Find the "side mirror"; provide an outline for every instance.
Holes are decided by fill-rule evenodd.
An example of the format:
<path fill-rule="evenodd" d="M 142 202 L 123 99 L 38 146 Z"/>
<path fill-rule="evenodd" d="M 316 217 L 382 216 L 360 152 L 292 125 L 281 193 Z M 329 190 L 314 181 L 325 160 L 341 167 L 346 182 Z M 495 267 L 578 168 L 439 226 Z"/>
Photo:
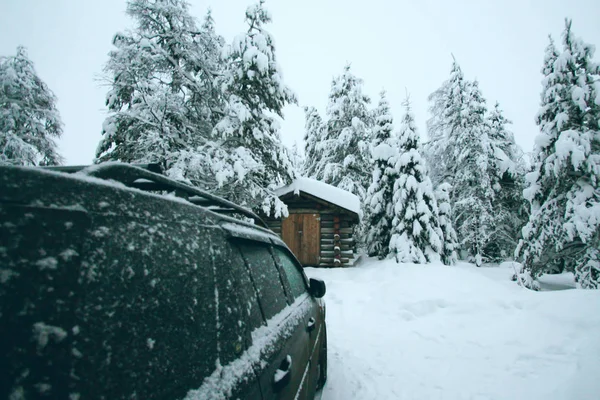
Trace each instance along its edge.
<path fill-rule="evenodd" d="M 325 295 L 326 291 L 326 286 L 324 281 L 319 279 L 310 278 L 309 282 L 310 286 L 309 290 L 311 295 L 316 298 L 321 298 Z"/>

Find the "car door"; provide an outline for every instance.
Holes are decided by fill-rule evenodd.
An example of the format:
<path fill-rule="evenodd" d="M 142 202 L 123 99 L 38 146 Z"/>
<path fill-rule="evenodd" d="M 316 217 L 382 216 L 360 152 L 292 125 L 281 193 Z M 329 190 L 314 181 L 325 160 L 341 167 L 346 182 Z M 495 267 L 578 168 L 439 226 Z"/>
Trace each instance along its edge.
<path fill-rule="evenodd" d="M 304 295 L 292 302 L 286 295 L 284 288 L 285 278 L 273 258 L 271 246 L 265 243 L 246 241 L 240 241 L 239 247 L 247 265 L 258 296 L 259 303 L 265 324 L 252 332 L 252 347 L 260 353 L 260 362 L 256 364 L 256 372 L 259 379 L 263 399 L 305 399 L 307 394 L 306 378 L 309 361 L 309 336 L 306 330 L 306 324 L 309 307 L 308 296 Z"/>
<path fill-rule="evenodd" d="M 21 205 L 7 202 L 0 198 L 0 369 L 0 398 L 68 398 L 72 386 L 77 382 L 72 373 L 76 350 L 72 328 L 77 325 L 76 306 L 82 294 L 77 284 L 81 259 L 81 238 L 89 225 L 89 218 L 86 212 L 65 208 Z"/>
<path fill-rule="evenodd" d="M 306 312 L 304 321 L 307 338 L 309 355 L 309 362 L 304 373 L 304 390 L 308 399 L 313 398 L 317 388 L 319 358 L 322 345 L 322 339 L 324 336 L 324 314 L 321 310 L 318 300 L 309 295 L 309 288 L 308 281 L 298 261 L 290 254 L 289 250 L 283 247 L 275 246 L 274 253 L 276 260 L 279 265 L 288 284 L 288 290 L 296 302 L 299 299 L 304 298 Z"/>
<path fill-rule="evenodd" d="M 215 268 L 216 285 L 218 299 L 217 306 L 219 316 L 218 320 L 219 328 L 218 340 L 219 344 L 218 374 L 213 375 L 210 379 L 214 385 L 212 392 L 209 397 L 220 398 L 220 396 L 232 399 L 257 400 L 262 398 L 260 387 L 254 368 L 251 363 L 246 362 L 251 351 L 251 332 L 263 325 L 263 319 L 258 302 L 257 294 L 242 256 L 238 249 L 229 242 L 216 237 L 211 240 L 211 253 L 216 261 Z"/>

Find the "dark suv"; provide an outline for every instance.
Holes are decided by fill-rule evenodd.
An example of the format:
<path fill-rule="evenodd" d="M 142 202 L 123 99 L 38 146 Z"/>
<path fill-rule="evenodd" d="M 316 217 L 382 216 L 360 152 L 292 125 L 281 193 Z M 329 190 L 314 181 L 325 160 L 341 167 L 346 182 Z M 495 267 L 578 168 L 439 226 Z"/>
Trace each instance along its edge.
<path fill-rule="evenodd" d="M 306 278 L 298 261 L 276 234 L 269 230 L 224 214 L 240 215 L 260 224 L 260 218 L 246 209 L 147 169 L 114 162 L 82 169 L 63 167 L 59 172 L 40 168 L 0 167 L 0 398 L 105 399 L 313 399 L 318 387 L 325 382 L 327 365 L 325 311 L 320 299 L 326 288 L 322 281 Z"/>

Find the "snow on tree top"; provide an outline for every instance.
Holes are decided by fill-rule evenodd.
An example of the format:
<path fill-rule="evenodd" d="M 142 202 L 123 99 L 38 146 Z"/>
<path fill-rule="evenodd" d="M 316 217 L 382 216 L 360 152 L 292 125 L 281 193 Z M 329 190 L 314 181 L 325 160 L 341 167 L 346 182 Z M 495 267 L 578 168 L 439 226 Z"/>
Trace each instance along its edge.
<path fill-rule="evenodd" d="M 323 200 L 360 215 L 360 201 L 359 197 L 347 191 L 314 179 L 304 177 L 300 177 L 295 180 L 289 185 L 280 188 L 275 190 L 276 196 L 282 196 L 292 192 L 297 195 L 302 191 L 303 192 Z"/>

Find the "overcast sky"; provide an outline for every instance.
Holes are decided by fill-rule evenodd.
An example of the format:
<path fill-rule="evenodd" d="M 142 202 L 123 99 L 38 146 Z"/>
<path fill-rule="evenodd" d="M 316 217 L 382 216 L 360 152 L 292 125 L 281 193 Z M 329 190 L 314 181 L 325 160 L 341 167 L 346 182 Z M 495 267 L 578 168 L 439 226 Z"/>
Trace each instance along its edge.
<path fill-rule="evenodd" d="M 468 79 L 477 78 L 489 106 L 498 100 L 507 117 L 514 122 L 512 128 L 518 144 L 526 151 L 531 151 L 537 130 L 534 120 L 539 104 L 542 61 L 549 33 L 559 42 L 565 17 L 573 18 L 573 31 L 587 42 L 600 46 L 600 1 L 596 0 L 435 0 L 404 1 L 400 0 L 372 0 L 364 1 L 342 0 L 267 0 L 266 5 L 273 15 L 273 22 L 268 28 L 275 38 L 276 52 L 286 82 L 298 95 L 300 107 L 290 106 L 285 109 L 282 138 L 286 146 L 302 140 L 304 120 L 303 105 L 314 105 L 324 114 L 332 77 L 341 73 L 345 64 L 350 61 L 354 73 L 364 80 L 366 92 L 376 106 L 380 90 L 386 88 L 396 122 L 400 120 L 405 91 L 410 92 L 418 124 L 424 138 L 427 115 L 427 96 L 448 77 L 453 53 Z M 56 94 L 65 132 L 59 143 L 61 154 L 65 156 L 68 164 L 87 164 L 92 162 L 106 112 L 103 99 L 108 89 L 98 81 L 115 33 L 133 25 L 125 14 L 126 0 L 0 0 L 0 55 L 14 55 L 17 44 L 26 46 L 40 76 Z M 245 29 L 243 13 L 252 0 L 191 0 L 193 14 L 201 20 L 208 7 L 212 8 L 217 30 L 228 42 Z"/>

